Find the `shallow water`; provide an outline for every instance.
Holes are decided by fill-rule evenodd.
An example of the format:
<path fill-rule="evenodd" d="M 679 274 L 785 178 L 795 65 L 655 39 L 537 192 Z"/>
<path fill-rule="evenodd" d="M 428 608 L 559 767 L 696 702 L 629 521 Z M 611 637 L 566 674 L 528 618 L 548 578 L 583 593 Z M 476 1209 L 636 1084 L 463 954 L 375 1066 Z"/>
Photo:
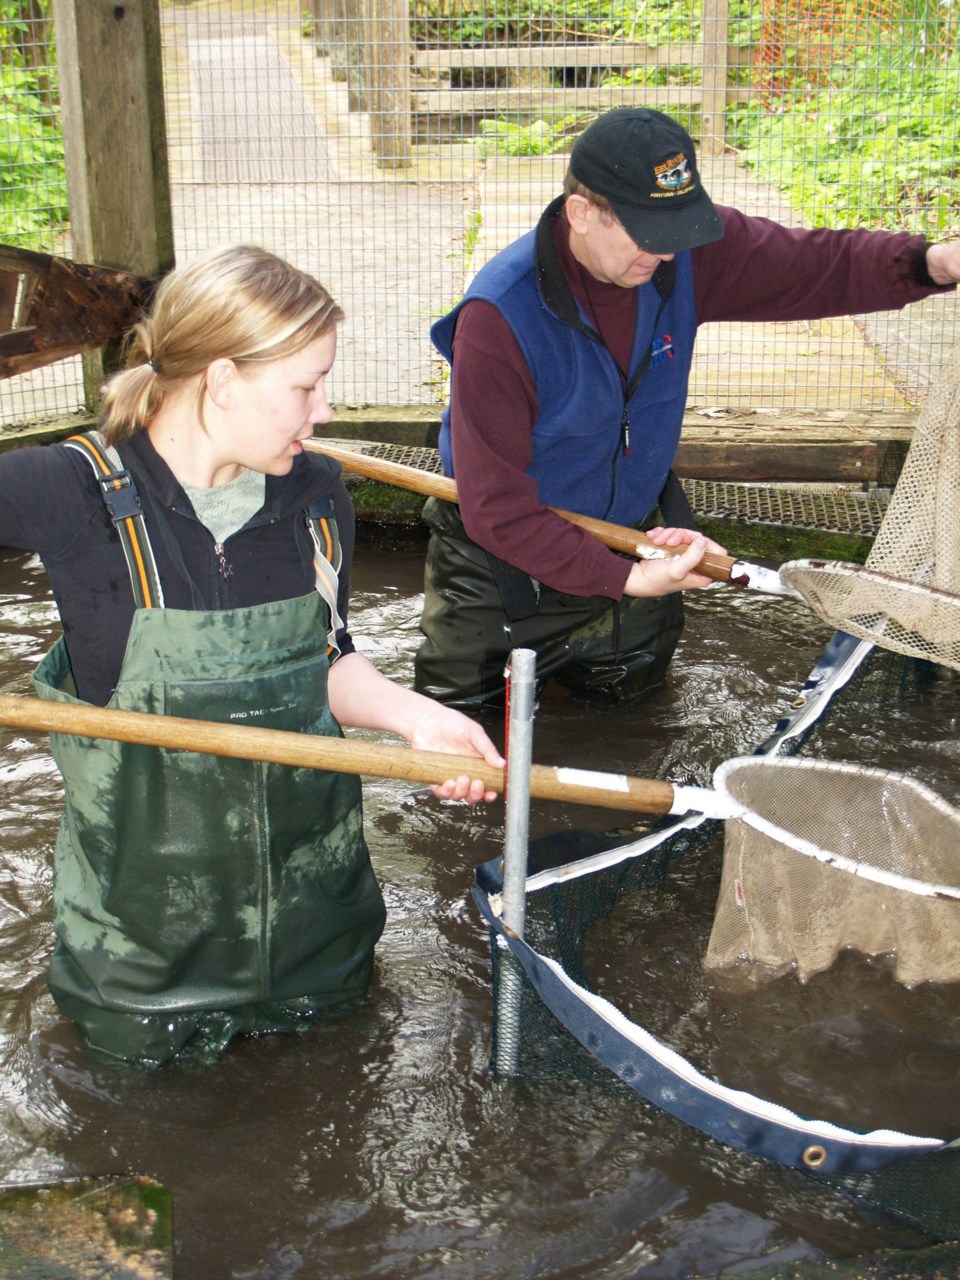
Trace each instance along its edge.
<path fill-rule="evenodd" d="M 17 1183 L 133 1172 L 152 1176 L 173 1191 L 177 1280 L 255 1280 L 447 1277 L 468 1280 L 713 1276 L 758 1265 L 916 1245 L 924 1240 L 887 1220 L 860 1216 L 851 1205 L 783 1170 L 731 1153 L 660 1113 L 578 1082 L 497 1081 L 490 1075 L 490 964 L 486 932 L 470 898 L 474 866 L 498 853 L 503 837 L 501 805 L 479 810 L 441 804 L 399 782 L 365 780 L 366 829 L 389 912 L 370 1000 L 360 1011 L 297 1035 L 238 1040 L 216 1065 L 184 1063 L 148 1074 L 91 1057 L 45 993 L 44 966 L 50 947 L 50 865 L 60 802 L 60 782 L 42 740 L 4 732 L 0 792 L 4 837 L 0 851 L 0 1181 Z M 535 728 L 534 760 L 703 783 L 722 758 L 753 747 L 773 726 L 823 648 L 829 630 L 794 602 L 718 588 L 693 600 L 682 648 L 667 690 L 642 709 L 591 709 L 558 693 L 543 697 Z M 671 922 L 705 910 L 698 869 L 690 867 L 635 964 L 638 932 L 657 921 L 613 917 L 605 947 L 628 1003 L 657 987 L 663 1022 L 679 1024 L 679 1041 L 708 1055 L 730 1007 L 690 986 L 696 960 Z M 422 547 L 360 549 L 355 572 L 352 629 L 359 647 L 389 674 L 408 681 L 417 638 Z M 30 671 L 59 630 L 42 569 L 32 558 L 0 552 L 0 689 L 30 693 Z M 531 810 L 531 833 L 634 824 L 631 815 L 541 803 Z M 782 1030 L 774 1060 L 756 1069 L 802 1076 L 810 1067 L 801 1035 Z M 937 1069 L 924 1044 L 913 1044 L 909 1054 L 886 1056 L 889 1079 Z M 951 762 L 956 727 L 934 722 L 935 748 Z M 890 744 L 880 740 L 865 750 L 882 757 Z"/>

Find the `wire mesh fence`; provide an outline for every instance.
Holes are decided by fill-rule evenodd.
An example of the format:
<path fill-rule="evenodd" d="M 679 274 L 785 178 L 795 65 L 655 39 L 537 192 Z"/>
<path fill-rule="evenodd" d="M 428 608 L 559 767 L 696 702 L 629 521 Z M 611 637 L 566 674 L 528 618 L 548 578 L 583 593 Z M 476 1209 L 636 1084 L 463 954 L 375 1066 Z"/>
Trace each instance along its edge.
<path fill-rule="evenodd" d="M 441 405 L 446 375 L 429 342 L 429 324 L 459 299 L 472 274 L 498 249 L 534 225 L 542 208 L 559 192 L 571 140 L 600 110 L 619 105 L 654 105 L 680 118 L 699 142 L 705 184 L 715 200 L 793 225 L 882 226 L 942 238 L 958 231 L 955 166 L 960 69 L 954 11 L 898 0 L 666 0 L 519 0 L 512 6 L 476 0 L 160 0 L 165 100 L 177 259 L 183 261 L 216 244 L 259 242 L 324 280 L 347 313 L 331 390 L 340 404 Z M 691 382 L 690 406 L 897 409 L 921 401 L 951 347 L 955 301 L 951 294 L 895 313 L 803 324 L 711 325 L 701 330 Z M 1 240 L 59 254 L 71 252 L 62 155 L 58 155 L 55 36 L 46 0 L 0 0 L 4 107 L 0 117 Z M 78 360 L 0 383 L 0 411 L 8 424 L 75 412 L 83 403 Z M 17 210 L 32 200 L 39 215 L 22 227 Z"/>
<path fill-rule="evenodd" d="M 0 240 L 15 247 L 71 256 L 67 188 L 60 123 L 55 34 L 47 0 L 5 0 L 0 9 Z M 11 380 L 8 386 L 0 381 L 0 411 L 3 422 L 27 422 L 45 418 L 57 409 L 77 406 L 83 398 L 79 359 L 61 362 Z M 8 322 L 16 304 L 14 281 L 0 287 L 0 312 Z"/>

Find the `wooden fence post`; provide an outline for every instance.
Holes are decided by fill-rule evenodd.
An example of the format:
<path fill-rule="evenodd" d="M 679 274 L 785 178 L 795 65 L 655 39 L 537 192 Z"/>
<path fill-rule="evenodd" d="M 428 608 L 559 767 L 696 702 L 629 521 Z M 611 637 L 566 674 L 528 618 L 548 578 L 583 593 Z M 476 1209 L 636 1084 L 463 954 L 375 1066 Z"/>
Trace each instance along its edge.
<path fill-rule="evenodd" d="M 724 152 L 725 112 L 728 66 L 728 0 L 704 0 L 702 45 L 703 69 L 700 151 L 705 155 L 718 155 Z"/>
<path fill-rule="evenodd" d="M 166 273 L 175 264 L 164 111 L 158 0 L 52 0 L 57 44 L 70 214 L 76 260 L 113 267 L 152 279 Z M 105 367 L 112 365 L 114 352 L 106 351 L 84 356 L 85 389 L 89 407 L 96 405 Z"/>
<path fill-rule="evenodd" d="M 316 56 L 329 55 L 333 38 L 331 30 L 333 20 L 331 0 L 309 0 L 310 22 L 310 32 Z"/>
<path fill-rule="evenodd" d="M 368 91 L 366 110 L 370 113 L 371 138 L 373 152 L 380 167 L 402 168 L 411 165 L 411 131 L 411 69 L 413 50 L 410 29 L 408 0 L 367 0 L 366 38 L 364 42 Z"/>
<path fill-rule="evenodd" d="M 364 0 L 329 0 L 326 16 L 327 41 L 331 63 L 331 73 L 334 80 L 346 83 L 348 94 L 348 110 L 353 111 L 366 111 L 368 85 L 366 76 L 363 40 L 365 24 L 364 13 Z"/>

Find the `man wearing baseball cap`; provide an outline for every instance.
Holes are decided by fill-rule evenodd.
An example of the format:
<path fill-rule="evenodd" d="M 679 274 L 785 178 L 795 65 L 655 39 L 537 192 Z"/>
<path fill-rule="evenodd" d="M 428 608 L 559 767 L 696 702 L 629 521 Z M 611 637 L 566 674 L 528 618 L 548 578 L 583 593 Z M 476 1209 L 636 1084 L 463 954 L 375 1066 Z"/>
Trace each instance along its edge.
<path fill-rule="evenodd" d="M 693 515 L 671 468 L 679 440 L 696 331 L 706 321 L 784 321 L 897 309 L 960 281 L 960 243 L 935 245 L 906 233 L 790 229 L 713 204 L 701 182 L 693 140 L 675 120 L 653 109 L 621 108 L 600 116 L 574 143 L 561 195 L 546 208 L 537 227 L 499 253 L 479 271 L 460 303 L 431 328 L 432 341 L 452 366 L 450 403 L 443 415 L 439 445 L 445 472 L 457 480 L 458 506 L 429 498 L 423 513 L 431 531 L 425 571 L 424 638 L 414 664 L 417 690 L 474 713 L 502 703 L 504 662 L 513 648 L 534 648 L 540 684 L 554 678 L 579 694 L 607 700 L 637 699 L 661 686 L 683 625 L 682 590 L 709 585 L 694 569 L 707 549 L 720 549 L 693 531 Z M 675 559 L 637 561 L 619 555 L 550 509 L 559 508 L 645 530 L 656 544 L 686 549 Z"/>

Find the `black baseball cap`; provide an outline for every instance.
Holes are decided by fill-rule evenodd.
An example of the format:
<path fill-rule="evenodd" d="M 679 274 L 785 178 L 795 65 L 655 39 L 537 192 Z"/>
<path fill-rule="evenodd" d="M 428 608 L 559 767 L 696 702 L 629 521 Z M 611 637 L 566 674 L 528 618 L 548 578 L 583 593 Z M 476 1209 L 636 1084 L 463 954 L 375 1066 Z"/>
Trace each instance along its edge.
<path fill-rule="evenodd" d="M 577 138 L 568 163 L 573 176 L 593 192 L 606 198 L 622 225 L 639 247 L 653 253 L 678 253 L 722 238 L 723 225 L 699 178 L 694 145 L 688 133 L 671 117 L 651 108 L 617 108 L 602 115 Z"/>

